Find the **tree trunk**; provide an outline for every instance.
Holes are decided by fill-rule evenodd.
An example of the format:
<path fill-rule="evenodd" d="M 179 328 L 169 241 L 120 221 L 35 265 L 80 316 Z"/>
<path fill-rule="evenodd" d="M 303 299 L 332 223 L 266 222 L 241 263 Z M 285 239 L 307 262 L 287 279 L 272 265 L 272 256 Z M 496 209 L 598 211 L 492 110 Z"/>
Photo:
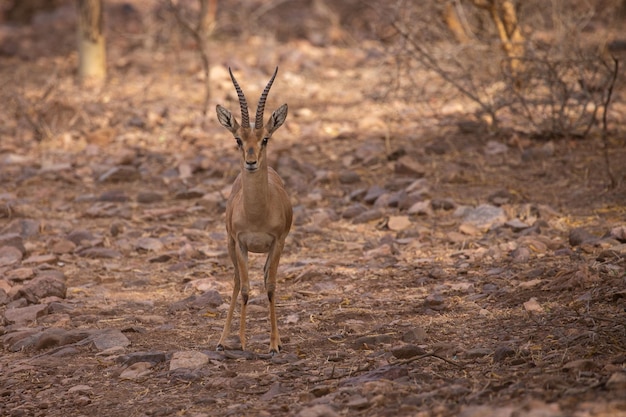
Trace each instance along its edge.
<path fill-rule="evenodd" d="M 445 5 L 443 13 L 443 17 L 444 21 L 459 43 L 464 44 L 469 43 L 470 39 L 465 30 L 457 13 L 455 6 L 451 1 Z"/>
<path fill-rule="evenodd" d="M 515 7 L 512 0 L 472 0 L 475 6 L 489 11 L 491 18 L 497 29 L 503 48 L 509 59 L 509 66 L 513 77 L 516 78 L 516 83 L 521 82 L 518 78 L 523 71 L 524 67 L 523 59 L 525 54 L 525 40 L 520 28 L 517 18 Z"/>
<path fill-rule="evenodd" d="M 105 40 L 103 32 L 103 23 L 102 0 L 78 0 L 78 50 L 79 60 L 78 71 L 80 82 L 91 81 L 102 82 L 106 76 L 106 59 Z"/>

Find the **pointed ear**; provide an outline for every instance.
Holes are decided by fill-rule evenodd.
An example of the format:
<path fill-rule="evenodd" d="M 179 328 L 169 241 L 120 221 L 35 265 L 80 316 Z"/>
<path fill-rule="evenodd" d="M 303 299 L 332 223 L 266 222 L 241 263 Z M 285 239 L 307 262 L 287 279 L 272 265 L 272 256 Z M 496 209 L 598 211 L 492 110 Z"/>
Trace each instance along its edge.
<path fill-rule="evenodd" d="M 271 134 L 281 126 L 285 122 L 288 112 L 288 108 L 287 104 L 283 104 L 283 105 L 273 112 L 268 122 L 267 127 L 268 132 Z"/>
<path fill-rule="evenodd" d="M 239 128 L 239 124 L 229 110 L 218 104 L 216 108 L 217 116 L 218 120 L 220 124 L 234 134 L 237 130 Z"/>

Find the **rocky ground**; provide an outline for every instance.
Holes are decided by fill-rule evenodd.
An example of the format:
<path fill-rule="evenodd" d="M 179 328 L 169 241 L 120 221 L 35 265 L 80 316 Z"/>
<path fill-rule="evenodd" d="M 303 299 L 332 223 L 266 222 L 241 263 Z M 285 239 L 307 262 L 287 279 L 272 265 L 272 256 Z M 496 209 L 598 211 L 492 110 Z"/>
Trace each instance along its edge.
<path fill-rule="evenodd" d="M 238 114 L 236 96 L 225 67 L 231 65 L 248 97 L 257 96 L 277 63 L 281 67 L 266 109 L 289 102 L 290 116 L 269 145 L 270 160 L 284 179 L 294 206 L 294 223 L 279 270 L 278 307 L 283 353 L 268 356 L 269 325 L 261 275 L 263 257 L 253 256 L 247 351 L 240 351 L 236 339 L 224 353 L 215 351 L 230 299 L 233 271 L 225 250 L 224 203 L 239 166 L 233 140 L 212 114 L 202 116 L 203 80 L 194 45 L 175 43 L 137 49 L 130 25 L 129 34 L 111 42 L 109 82 L 103 89 L 81 89 L 74 81 L 75 54 L 29 56 L 31 49 L 3 57 L 0 81 L 4 105 L 0 111 L 0 315 L 2 352 L 0 356 L 0 414 L 10 416 L 223 416 L 227 415 L 325 417 L 339 416 L 626 416 L 626 206 L 623 90 L 617 90 L 609 154 L 619 187 L 609 189 L 599 138 L 538 141 L 517 134 L 495 135 L 476 123 L 459 123 L 434 96 L 428 108 L 379 95 L 381 72 L 393 70 L 377 43 L 338 47 L 295 40 L 280 44 L 253 36 L 244 43 L 224 39 L 213 52 L 211 109 L 219 102 Z M 71 9 L 62 9 L 41 29 L 71 40 Z M 43 35 L 35 29 L 20 39 L 36 48 Z"/>

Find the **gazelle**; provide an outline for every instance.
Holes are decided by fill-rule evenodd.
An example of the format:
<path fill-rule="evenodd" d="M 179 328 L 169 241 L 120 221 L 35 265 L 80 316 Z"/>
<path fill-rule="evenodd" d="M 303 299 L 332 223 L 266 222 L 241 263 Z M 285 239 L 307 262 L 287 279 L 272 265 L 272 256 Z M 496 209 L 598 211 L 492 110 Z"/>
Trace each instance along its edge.
<path fill-rule="evenodd" d="M 268 253 L 264 268 L 264 281 L 269 303 L 269 314 L 271 326 L 270 337 L 270 354 L 277 354 L 282 347 L 278 331 L 275 301 L 276 280 L 277 270 L 286 239 L 292 223 L 292 208 L 289 197 L 285 191 L 283 182 L 275 170 L 268 166 L 267 155 L 267 147 L 270 137 L 285 121 L 289 107 L 285 103 L 274 111 L 265 126 L 263 119 L 264 109 L 267 96 L 277 73 L 278 67 L 266 86 L 259 99 L 254 125 L 250 123 L 246 98 L 229 67 L 229 72 L 238 96 L 241 110 L 241 126 L 236 120 L 230 111 L 220 105 L 216 106 L 218 121 L 234 135 L 241 157 L 241 172 L 234 181 L 226 209 L 226 226 L 228 237 L 228 252 L 234 266 L 234 287 L 224 328 L 216 350 L 224 350 L 226 338 L 230 335 L 231 324 L 237 298 L 240 291 L 242 297 L 239 336 L 242 347 L 245 351 L 246 308 L 249 296 L 248 251 L 256 253 Z"/>

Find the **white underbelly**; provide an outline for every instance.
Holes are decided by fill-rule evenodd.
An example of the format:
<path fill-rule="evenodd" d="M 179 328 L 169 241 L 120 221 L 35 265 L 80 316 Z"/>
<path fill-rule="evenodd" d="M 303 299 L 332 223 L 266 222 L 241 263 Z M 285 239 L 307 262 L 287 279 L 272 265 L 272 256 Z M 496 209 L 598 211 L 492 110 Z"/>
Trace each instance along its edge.
<path fill-rule="evenodd" d="M 265 233 L 242 233 L 238 236 L 240 241 L 250 252 L 259 253 L 264 253 L 268 252 L 272 244 L 273 244 L 274 238 L 272 235 Z"/>

